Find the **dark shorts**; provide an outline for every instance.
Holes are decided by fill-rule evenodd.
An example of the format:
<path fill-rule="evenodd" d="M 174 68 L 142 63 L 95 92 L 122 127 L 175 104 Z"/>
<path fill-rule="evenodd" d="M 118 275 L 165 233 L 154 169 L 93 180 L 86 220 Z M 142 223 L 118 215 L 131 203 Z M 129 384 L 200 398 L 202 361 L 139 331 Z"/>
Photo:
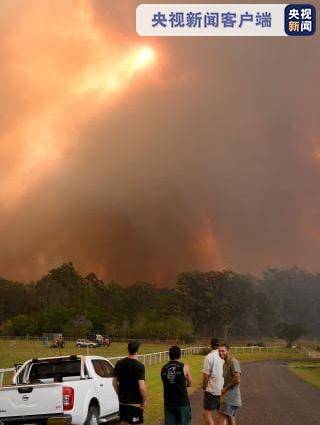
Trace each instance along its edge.
<path fill-rule="evenodd" d="M 222 403 L 220 407 L 219 411 L 223 414 L 230 417 L 235 417 L 237 411 L 239 407 L 238 406 L 234 406 L 230 404 L 226 403 Z"/>
<path fill-rule="evenodd" d="M 129 424 L 135 425 L 136 424 L 143 424 L 143 409 L 139 407 L 129 405 L 121 404 L 120 405 L 120 410 L 119 408 L 120 416 L 120 420 Z"/>
<path fill-rule="evenodd" d="M 165 425 L 191 425 L 191 406 L 183 406 L 181 407 L 166 407 L 164 408 L 165 420 Z"/>
<path fill-rule="evenodd" d="M 210 393 L 205 391 L 204 393 L 203 404 L 203 409 L 211 411 L 218 410 L 220 406 L 220 396 L 214 395 Z"/>

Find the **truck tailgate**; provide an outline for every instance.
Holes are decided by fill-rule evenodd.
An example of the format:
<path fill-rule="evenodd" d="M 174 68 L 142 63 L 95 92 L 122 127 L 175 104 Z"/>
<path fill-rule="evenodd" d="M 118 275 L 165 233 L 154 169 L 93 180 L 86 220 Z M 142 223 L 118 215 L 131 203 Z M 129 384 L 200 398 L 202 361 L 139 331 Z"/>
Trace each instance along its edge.
<path fill-rule="evenodd" d="M 52 384 L 42 384 L 22 386 L 16 386 L 0 388 L 0 417 L 27 416 L 31 415 L 52 414 L 58 414 L 63 412 L 62 385 L 58 383 Z"/>

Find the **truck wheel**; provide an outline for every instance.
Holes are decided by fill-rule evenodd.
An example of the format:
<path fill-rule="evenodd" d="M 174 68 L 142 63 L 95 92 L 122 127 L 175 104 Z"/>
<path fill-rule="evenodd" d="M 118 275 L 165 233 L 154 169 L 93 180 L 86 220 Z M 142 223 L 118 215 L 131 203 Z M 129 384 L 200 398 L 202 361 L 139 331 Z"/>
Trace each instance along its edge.
<path fill-rule="evenodd" d="M 87 418 L 84 425 L 99 425 L 100 420 L 99 417 L 99 409 L 95 406 L 90 406 L 88 412 Z"/>

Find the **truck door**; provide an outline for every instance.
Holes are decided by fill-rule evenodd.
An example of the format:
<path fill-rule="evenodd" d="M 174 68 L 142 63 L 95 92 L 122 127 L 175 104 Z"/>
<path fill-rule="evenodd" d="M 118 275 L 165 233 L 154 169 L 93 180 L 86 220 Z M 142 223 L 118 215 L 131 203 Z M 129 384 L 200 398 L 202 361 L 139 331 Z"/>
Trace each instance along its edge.
<path fill-rule="evenodd" d="M 118 397 L 114 389 L 112 384 L 113 376 L 113 367 L 108 361 L 101 359 L 93 359 L 92 364 L 96 374 L 95 380 L 96 379 L 98 391 L 100 395 L 101 399 L 101 416 L 104 416 L 119 412 L 119 406 Z"/>

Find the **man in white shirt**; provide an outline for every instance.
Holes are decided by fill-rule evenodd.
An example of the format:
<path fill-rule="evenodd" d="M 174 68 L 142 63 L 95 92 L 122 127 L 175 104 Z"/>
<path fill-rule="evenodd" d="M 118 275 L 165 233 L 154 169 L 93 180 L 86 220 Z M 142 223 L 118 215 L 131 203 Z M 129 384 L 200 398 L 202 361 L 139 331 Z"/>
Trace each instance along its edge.
<path fill-rule="evenodd" d="M 202 387 L 204 391 L 203 408 L 203 413 L 205 425 L 214 425 L 214 421 L 212 416 L 212 412 L 219 409 L 220 405 L 220 398 L 224 383 L 223 373 L 223 369 L 224 361 L 220 358 L 218 349 L 219 343 L 216 338 L 211 338 L 210 342 L 211 350 L 209 354 L 205 358 L 204 362 Z"/>

